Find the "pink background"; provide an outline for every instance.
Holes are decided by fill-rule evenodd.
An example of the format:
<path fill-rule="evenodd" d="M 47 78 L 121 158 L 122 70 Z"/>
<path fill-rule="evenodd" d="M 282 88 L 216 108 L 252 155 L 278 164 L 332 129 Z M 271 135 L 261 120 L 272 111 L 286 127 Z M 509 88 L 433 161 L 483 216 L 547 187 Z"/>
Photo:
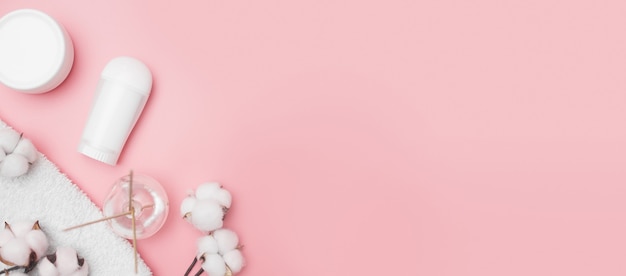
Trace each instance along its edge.
<path fill-rule="evenodd" d="M 43 9 L 67 27 L 76 47 L 75 65 L 67 80 L 54 91 L 40 95 L 24 95 L 0 86 L 0 117 L 25 134 L 100 206 L 113 180 L 132 169 L 151 175 L 163 183 L 171 199 L 171 214 L 162 231 L 152 238 L 139 242 L 140 252 L 156 275 L 182 275 L 194 255 L 198 232 L 178 216 L 179 204 L 189 190 L 208 180 L 221 181 L 234 195 L 234 205 L 225 225 L 240 233 L 248 266 L 240 275 L 525 275 L 626 275 L 626 5 L 624 1 L 501 0 L 383 1 L 346 0 L 200 1 L 42 1 L 2 0 L 0 14 L 24 7 Z M 153 71 L 155 82 L 152 96 L 117 166 L 113 167 L 88 159 L 76 151 L 102 68 L 113 56 L 129 55 L 143 60 Z"/>

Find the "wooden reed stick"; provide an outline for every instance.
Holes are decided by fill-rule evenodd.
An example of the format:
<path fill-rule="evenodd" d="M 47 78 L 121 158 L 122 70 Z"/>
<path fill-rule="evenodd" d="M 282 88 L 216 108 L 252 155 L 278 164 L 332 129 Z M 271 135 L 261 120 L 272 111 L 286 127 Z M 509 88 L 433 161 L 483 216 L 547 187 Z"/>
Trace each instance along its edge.
<path fill-rule="evenodd" d="M 134 268 L 135 274 L 138 274 L 138 263 L 137 244 L 136 225 L 136 221 L 135 210 L 133 204 L 132 196 L 133 196 L 132 192 L 133 186 L 133 172 L 131 169 L 129 179 L 130 177 L 129 184 L 129 210 L 131 214 L 132 224 L 133 241 L 134 259 Z"/>
<path fill-rule="evenodd" d="M 130 215 L 131 214 L 130 210 L 129 212 L 122 213 L 115 215 L 103 218 L 89 222 L 74 226 L 65 229 L 62 231 L 67 231 L 79 228 L 93 224 L 109 220 L 124 216 Z"/>

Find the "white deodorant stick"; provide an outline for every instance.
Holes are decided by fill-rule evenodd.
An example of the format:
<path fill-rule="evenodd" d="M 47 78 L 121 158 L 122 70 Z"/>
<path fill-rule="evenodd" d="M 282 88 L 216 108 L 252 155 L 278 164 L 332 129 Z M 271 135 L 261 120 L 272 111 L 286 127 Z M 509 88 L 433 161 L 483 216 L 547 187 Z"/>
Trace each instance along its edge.
<path fill-rule="evenodd" d="M 90 115 L 84 129 L 78 151 L 85 155 L 94 159 L 111 165 L 115 165 L 130 133 L 138 119 L 144 107 L 149 96 L 152 84 L 152 76 L 147 66 L 140 61 L 130 57 L 119 57 L 110 61 L 103 70 L 98 86 Z"/>

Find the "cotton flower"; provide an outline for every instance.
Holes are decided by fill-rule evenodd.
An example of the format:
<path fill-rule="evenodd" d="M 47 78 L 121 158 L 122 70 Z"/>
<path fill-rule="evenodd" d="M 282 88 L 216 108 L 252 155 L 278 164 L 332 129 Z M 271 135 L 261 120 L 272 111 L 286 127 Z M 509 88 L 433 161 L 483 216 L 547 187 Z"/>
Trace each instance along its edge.
<path fill-rule="evenodd" d="M 230 193 L 222 187 L 219 183 L 215 182 L 208 182 L 200 185 L 196 190 L 195 194 L 197 199 L 205 200 L 208 199 L 213 200 L 217 202 L 224 207 L 229 208 L 231 204 L 232 198 Z"/>
<path fill-rule="evenodd" d="M 0 262 L 10 266 L 21 266 L 26 267 L 26 272 L 30 271 L 36 262 L 45 252 L 49 246 L 47 238 L 41 229 L 38 222 L 27 221 L 17 222 L 18 223 L 9 224 L 5 222 L 5 228 L 0 233 Z"/>
<path fill-rule="evenodd" d="M 20 134 L 13 130 L 8 128 L 5 128 L 0 130 L 0 147 L 5 153 L 9 153 L 13 151 L 16 147 L 20 139 Z"/>
<path fill-rule="evenodd" d="M 88 275 L 88 265 L 83 258 L 79 257 L 74 249 L 69 247 L 58 247 L 56 253 L 47 256 L 39 262 L 38 269 L 40 276 L 83 276 Z"/>
<path fill-rule="evenodd" d="M 222 227 L 224 217 L 231 205 L 232 198 L 230 193 L 226 190 L 222 188 L 220 184 L 215 182 L 202 183 L 196 190 L 195 194 L 190 195 L 181 202 L 181 216 L 198 229 L 205 232 L 209 232 Z"/>
<path fill-rule="evenodd" d="M 0 176 L 9 177 L 16 177 L 25 174 L 29 169 L 31 164 L 37 160 L 38 156 L 37 151 L 34 146 L 29 140 L 24 138 L 18 133 L 11 129 L 6 128 L 0 130 Z"/>
<path fill-rule="evenodd" d="M 207 272 L 210 276 L 230 276 L 240 272 L 244 265 L 244 260 L 240 250 L 239 241 L 237 234 L 229 229 L 217 229 L 210 235 L 202 237 L 198 240 L 198 250 L 197 257 L 202 263 L 202 269 Z"/>

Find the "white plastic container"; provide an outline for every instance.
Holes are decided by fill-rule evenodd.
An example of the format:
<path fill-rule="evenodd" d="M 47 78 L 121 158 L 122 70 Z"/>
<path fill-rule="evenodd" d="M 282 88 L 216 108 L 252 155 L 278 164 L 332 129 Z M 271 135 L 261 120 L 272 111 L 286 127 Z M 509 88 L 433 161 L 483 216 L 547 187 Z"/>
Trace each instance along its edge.
<path fill-rule="evenodd" d="M 67 32 L 58 22 L 48 15 L 38 10 L 30 9 L 20 9 L 7 14 L 0 19 L 0 82 L 6 86 L 21 92 L 35 94 L 47 92 L 53 89 L 63 82 L 69 73 L 73 64 L 74 56 L 74 50 L 72 42 Z"/>
<path fill-rule="evenodd" d="M 83 132 L 82 138 L 78 148 L 79 152 L 94 159 L 111 165 L 115 165 L 127 139 L 142 111 L 150 94 L 152 83 L 152 76 L 147 66 L 140 61 L 130 57 L 119 57 L 110 61 L 103 70 L 98 86 L 90 115 Z"/>

